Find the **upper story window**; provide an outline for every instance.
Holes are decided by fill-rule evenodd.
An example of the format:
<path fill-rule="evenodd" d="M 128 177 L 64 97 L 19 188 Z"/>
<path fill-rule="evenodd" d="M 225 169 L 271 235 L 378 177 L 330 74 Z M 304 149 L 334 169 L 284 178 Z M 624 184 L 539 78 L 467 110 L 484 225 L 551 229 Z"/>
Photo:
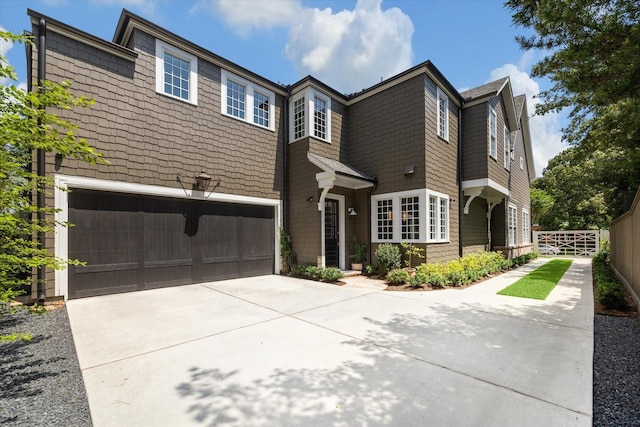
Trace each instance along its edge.
<path fill-rule="evenodd" d="M 245 119 L 245 87 L 231 80 L 227 80 L 227 114 L 234 116 L 241 119 Z"/>
<path fill-rule="evenodd" d="M 263 94 L 259 92 L 254 92 L 254 123 L 265 127 L 269 127 L 270 119 L 270 107 L 271 103 L 268 95 Z"/>
<path fill-rule="evenodd" d="M 310 88 L 308 88 L 293 96 L 291 103 L 292 107 L 290 114 L 291 127 L 290 132 L 293 141 L 307 136 L 311 136 L 327 142 L 331 142 L 331 98 Z M 312 115 L 307 112 L 313 112 Z"/>
<path fill-rule="evenodd" d="M 272 130 L 276 128 L 273 120 L 275 107 L 275 96 L 274 92 L 268 90 L 252 82 L 231 73 L 223 69 L 221 73 L 221 95 L 222 113 L 226 115 L 254 125 Z"/>
<path fill-rule="evenodd" d="M 373 195 L 371 203 L 372 210 L 371 229 L 374 242 L 403 242 L 428 243 L 449 242 L 449 196 L 444 194 L 425 189 L 420 189 L 387 194 Z"/>
<path fill-rule="evenodd" d="M 489 152 L 491 157 L 497 160 L 497 116 L 495 110 L 490 109 L 489 114 Z"/>
<path fill-rule="evenodd" d="M 327 125 L 327 116 L 326 101 L 316 96 L 314 98 L 314 136 L 315 136 L 321 139 L 326 139 Z"/>
<path fill-rule="evenodd" d="M 447 96 L 438 87 L 437 92 L 437 118 L 438 136 L 448 141 L 449 137 L 448 133 L 449 121 L 448 108 L 449 100 Z"/>
<path fill-rule="evenodd" d="M 509 129 L 505 126 L 504 129 L 504 168 L 508 170 L 510 170 L 510 163 L 512 154 L 511 149 L 511 137 Z"/>
<path fill-rule="evenodd" d="M 305 116 L 305 98 L 304 96 L 294 101 L 293 106 L 293 130 L 294 140 L 304 137 L 306 135 L 305 124 L 306 123 Z"/>
<path fill-rule="evenodd" d="M 174 98 L 196 105 L 197 105 L 197 73 L 198 62 L 195 56 L 183 51 L 156 38 L 156 92 Z"/>

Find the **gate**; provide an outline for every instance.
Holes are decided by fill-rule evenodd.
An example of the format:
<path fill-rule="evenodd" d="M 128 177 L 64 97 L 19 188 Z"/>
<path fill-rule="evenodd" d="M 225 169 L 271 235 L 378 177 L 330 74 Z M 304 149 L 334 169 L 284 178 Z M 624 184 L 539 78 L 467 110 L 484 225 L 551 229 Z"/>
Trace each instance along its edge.
<path fill-rule="evenodd" d="M 600 242 L 604 239 L 609 239 L 609 230 L 570 230 L 568 231 L 533 231 L 535 250 L 539 252 L 539 245 L 549 245 L 558 249 L 560 255 L 581 256 L 592 256 L 600 250 Z"/>

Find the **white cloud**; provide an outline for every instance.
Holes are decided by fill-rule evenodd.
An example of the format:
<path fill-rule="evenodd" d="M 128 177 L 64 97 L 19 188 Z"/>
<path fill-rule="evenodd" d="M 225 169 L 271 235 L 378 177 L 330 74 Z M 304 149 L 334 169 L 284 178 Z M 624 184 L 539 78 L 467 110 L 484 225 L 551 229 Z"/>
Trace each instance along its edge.
<path fill-rule="evenodd" d="M 335 12 L 329 7 L 324 9 L 304 7 L 299 0 L 272 0 L 268 1 L 244 0 L 200 0 L 191 12 L 206 10 L 222 18 L 231 28 L 245 37 L 253 30 L 279 28 L 288 29 L 288 39 L 285 49 L 285 55 L 295 66 L 300 76 L 310 74 L 339 91 L 346 93 L 359 91 L 412 66 L 412 53 L 411 40 L 414 30 L 411 19 L 398 8 L 382 9 L 382 0 L 359 0 L 354 9 Z"/>
<path fill-rule="evenodd" d="M 506 64 L 491 71 L 489 81 L 493 81 L 506 76 L 510 77 L 514 95 L 527 94 L 527 107 L 530 118 L 529 122 L 531 132 L 533 156 L 537 176 L 541 176 L 543 170 L 547 165 L 550 159 L 568 147 L 567 143 L 562 141 L 562 135 L 560 121 L 560 115 L 556 113 L 548 113 L 543 116 L 535 115 L 535 107 L 539 102 L 537 96 L 540 92 L 539 84 L 529 76 L 529 74 L 522 70 L 522 66 L 528 64 L 532 59 L 525 54 L 520 62 L 520 67 L 513 64 Z"/>
<path fill-rule="evenodd" d="M 294 64 L 301 75 L 311 74 L 342 92 L 353 92 L 361 90 L 410 67 L 412 63 L 412 54 L 411 39 L 415 29 L 409 17 L 397 8 L 381 9 L 382 0 L 359 0 L 354 10 L 344 10 L 334 14 L 330 7 L 323 10 L 306 8 L 291 28 L 285 50 L 285 54 Z"/>
<path fill-rule="evenodd" d="M 192 13 L 196 13 L 201 10 L 206 10 L 215 15 L 220 15 L 230 28 L 243 36 L 247 36 L 252 30 L 261 29 L 269 29 L 282 26 L 288 27 L 296 20 L 303 9 L 299 0 L 271 0 L 267 1 L 253 0 L 199 0 L 191 10 Z"/>
<path fill-rule="evenodd" d="M 5 41 L 4 39 L 0 39 L 0 55 L 6 57 L 7 52 L 13 47 L 13 42 L 9 41 Z M 3 32 L 7 32 L 8 30 L 1 26 L 0 27 L 0 31 Z"/>

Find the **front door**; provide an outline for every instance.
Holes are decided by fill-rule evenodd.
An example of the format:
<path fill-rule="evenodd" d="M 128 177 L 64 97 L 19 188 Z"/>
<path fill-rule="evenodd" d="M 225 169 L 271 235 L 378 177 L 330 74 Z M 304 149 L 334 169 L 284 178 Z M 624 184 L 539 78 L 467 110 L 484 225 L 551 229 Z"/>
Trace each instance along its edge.
<path fill-rule="evenodd" d="M 339 267 L 339 225 L 338 204 L 338 200 L 330 199 L 325 199 L 325 219 L 324 217 L 325 225 L 325 263 L 327 267 Z"/>

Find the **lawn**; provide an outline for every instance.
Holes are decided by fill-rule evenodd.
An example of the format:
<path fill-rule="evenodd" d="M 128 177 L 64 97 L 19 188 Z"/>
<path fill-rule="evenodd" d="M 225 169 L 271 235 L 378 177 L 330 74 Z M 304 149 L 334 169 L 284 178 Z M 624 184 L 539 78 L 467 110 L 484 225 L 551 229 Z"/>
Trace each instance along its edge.
<path fill-rule="evenodd" d="M 538 268 L 504 289 L 498 292 L 499 295 L 513 296 L 527 298 L 543 300 L 547 297 L 571 265 L 572 260 L 567 260 L 555 259 Z"/>

